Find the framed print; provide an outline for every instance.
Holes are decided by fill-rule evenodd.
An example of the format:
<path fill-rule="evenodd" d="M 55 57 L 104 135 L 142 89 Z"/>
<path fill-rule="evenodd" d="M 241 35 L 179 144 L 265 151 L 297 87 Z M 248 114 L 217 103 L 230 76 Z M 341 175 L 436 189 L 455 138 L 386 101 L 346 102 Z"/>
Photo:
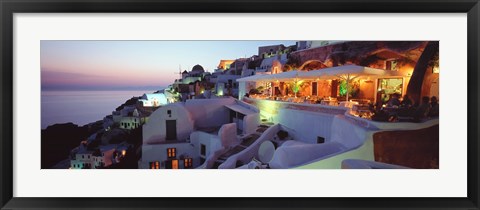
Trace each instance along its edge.
<path fill-rule="evenodd" d="M 316 1 L 203 1 L 40 1 L 2 1 L 1 142 L 1 209 L 101 208 L 156 209 L 265 209 L 278 208 L 301 209 L 332 209 L 381 208 L 404 209 L 478 209 L 478 11 L 478 1 L 414 1 L 408 2 L 342 1 L 338 2 Z"/>

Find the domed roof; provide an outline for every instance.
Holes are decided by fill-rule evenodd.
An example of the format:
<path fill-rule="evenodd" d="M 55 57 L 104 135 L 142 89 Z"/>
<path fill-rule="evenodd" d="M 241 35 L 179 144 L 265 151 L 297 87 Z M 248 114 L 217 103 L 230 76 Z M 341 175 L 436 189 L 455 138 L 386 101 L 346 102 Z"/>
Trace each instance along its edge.
<path fill-rule="evenodd" d="M 202 72 L 203 74 L 204 70 L 204 68 L 200 65 L 198 64 L 194 66 L 193 67 L 191 71 L 193 71 Z"/>

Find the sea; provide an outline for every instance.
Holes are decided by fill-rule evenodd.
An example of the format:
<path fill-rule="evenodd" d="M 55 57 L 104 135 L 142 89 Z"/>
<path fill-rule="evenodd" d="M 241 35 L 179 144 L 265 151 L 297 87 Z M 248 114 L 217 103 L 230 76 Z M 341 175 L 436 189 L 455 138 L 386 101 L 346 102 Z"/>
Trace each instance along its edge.
<path fill-rule="evenodd" d="M 116 108 L 132 97 L 137 97 L 141 96 L 145 93 L 152 93 L 157 90 L 122 90 L 106 91 L 102 90 L 94 91 L 90 90 L 86 91 L 72 91 L 42 90 L 41 95 L 41 127 L 44 129 L 51 125 L 59 123 L 66 123 L 71 122 L 80 126 L 103 119 L 106 115 L 110 115 Z"/>

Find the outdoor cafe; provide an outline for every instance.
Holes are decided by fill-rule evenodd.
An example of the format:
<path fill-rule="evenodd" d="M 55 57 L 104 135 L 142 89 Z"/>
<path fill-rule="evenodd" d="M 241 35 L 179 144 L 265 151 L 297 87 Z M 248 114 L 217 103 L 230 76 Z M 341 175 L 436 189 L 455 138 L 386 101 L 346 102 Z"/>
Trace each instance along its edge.
<path fill-rule="evenodd" d="M 293 70 L 276 74 L 269 74 L 257 75 L 236 79 L 239 83 L 239 96 L 247 96 L 252 99 L 282 101 L 285 102 L 303 104 L 317 104 L 320 106 L 344 107 L 350 108 L 350 113 L 359 117 L 367 118 L 371 117 L 370 106 L 381 100 L 382 104 L 386 103 L 393 95 L 403 96 L 405 93 L 406 86 L 410 78 L 408 75 L 403 75 L 397 71 L 378 69 L 354 65 L 346 65 L 316 70 L 306 71 Z"/>

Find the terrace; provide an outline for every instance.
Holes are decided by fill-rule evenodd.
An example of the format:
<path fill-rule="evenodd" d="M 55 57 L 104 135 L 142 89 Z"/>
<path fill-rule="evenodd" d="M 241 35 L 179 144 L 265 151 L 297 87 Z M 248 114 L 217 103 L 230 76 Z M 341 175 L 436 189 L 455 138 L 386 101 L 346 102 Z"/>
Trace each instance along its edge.
<path fill-rule="evenodd" d="M 295 70 L 277 74 L 261 75 L 256 75 L 236 80 L 243 84 L 245 96 L 243 100 L 249 103 L 256 105 L 262 111 L 270 112 L 279 107 L 305 110 L 335 114 L 344 114 L 346 110 L 352 116 L 371 120 L 376 110 L 383 110 L 392 114 L 402 114 L 404 110 L 398 107 L 387 107 L 383 104 L 395 95 L 402 95 L 406 92 L 403 87 L 407 86 L 409 79 L 409 75 L 401 72 L 388 70 L 378 69 L 353 65 L 341 66 L 317 70 L 307 71 L 301 71 Z M 273 101 L 279 103 L 266 103 L 260 101 Z M 271 105 L 274 107 L 267 107 Z"/>

